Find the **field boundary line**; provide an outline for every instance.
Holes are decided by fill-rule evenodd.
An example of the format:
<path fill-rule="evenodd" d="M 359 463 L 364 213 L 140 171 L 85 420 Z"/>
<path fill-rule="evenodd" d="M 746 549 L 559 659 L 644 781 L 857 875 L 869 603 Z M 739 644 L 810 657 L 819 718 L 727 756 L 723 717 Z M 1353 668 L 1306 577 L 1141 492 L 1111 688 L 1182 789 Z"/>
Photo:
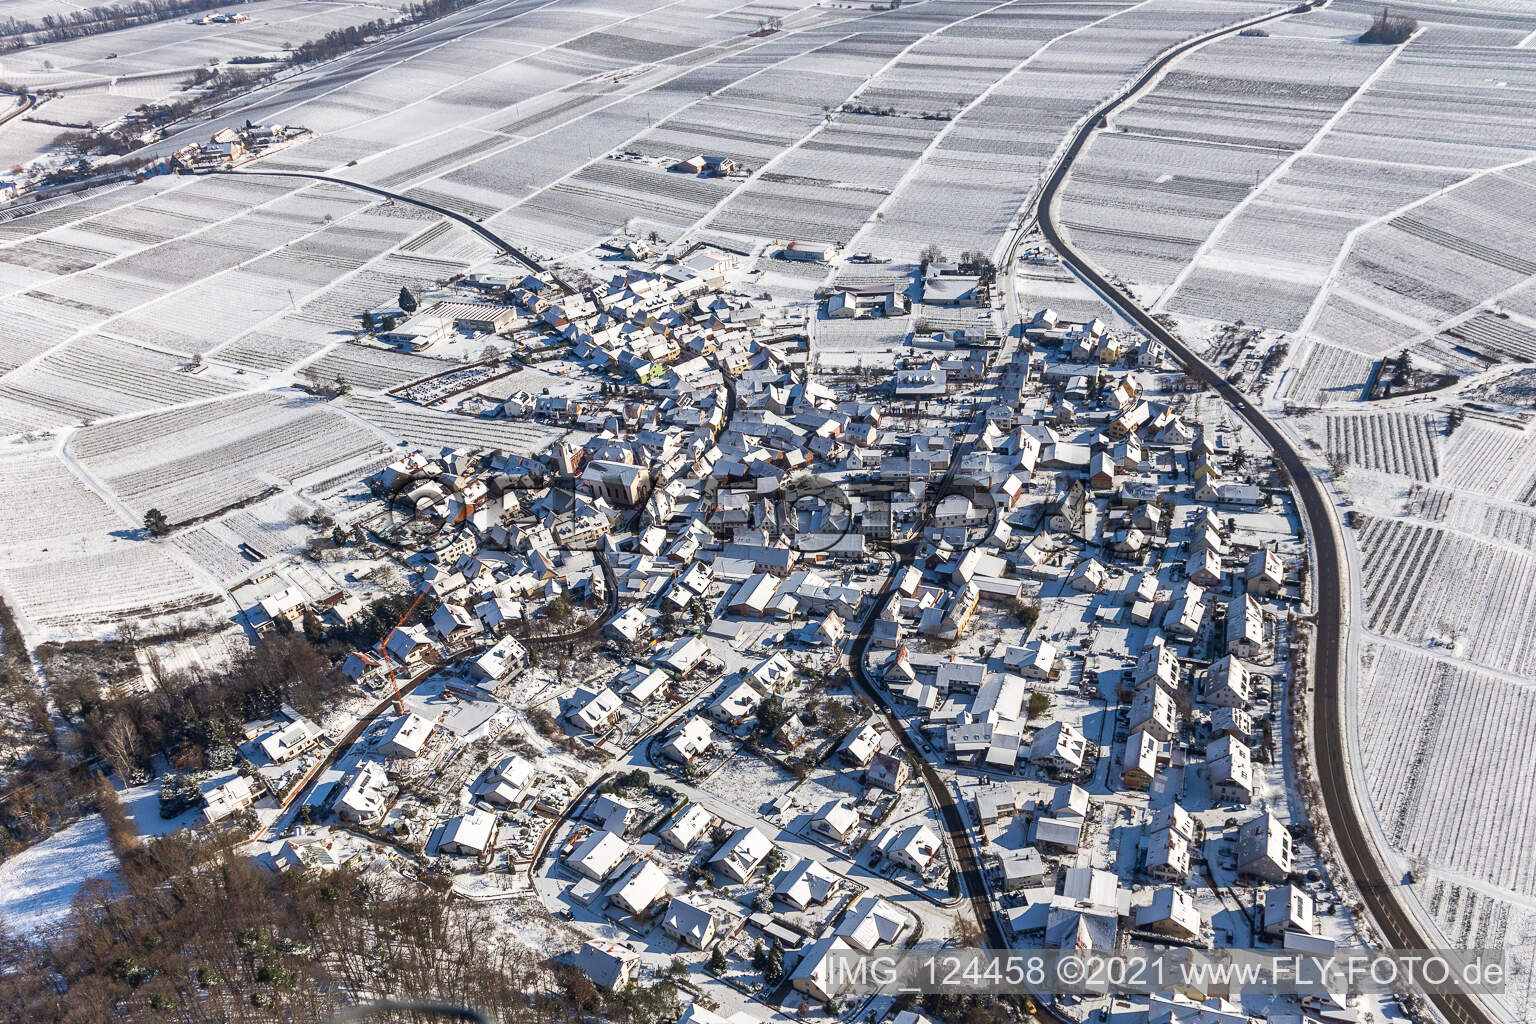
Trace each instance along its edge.
<path fill-rule="evenodd" d="M 1407 44 L 1395 47 L 1357 87 L 1347 100 L 1316 129 L 1306 144 L 1293 152 L 1278 165 L 1219 221 L 1176 277 L 1166 286 L 1150 308 L 1155 312 L 1165 311 L 1167 303 L 1192 273 L 1202 258 L 1214 248 L 1223 233 L 1242 211 L 1261 196 L 1270 185 L 1285 175 L 1298 160 L 1310 154 L 1362 97 L 1368 94 L 1376 82 L 1397 60 L 1407 48 Z"/>
<path fill-rule="evenodd" d="M 1360 234 L 1422 205 L 1442 197 L 1483 177 L 1510 169 L 1536 160 L 1536 156 L 1528 156 L 1474 172 L 1461 179 L 1360 224 L 1349 232 L 1306 316 L 1293 335 L 1298 336 L 1310 334 L 1348 258 L 1352 253 Z"/>
<path fill-rule="evenodd" d="M 989 7 L 966 17 L 948 22 L 942 27 L 923 34 L 901 49 L 875 71 L 863 77 L 859 86 L 846 95 L 842 102 L 846 104 L 864 92 L 875 79 L 886 72 L 919 43 L 959 23 L 1008 5 L 1016 0 L 1002 0 Z M 805 133 L 791 142 L 754 171 L 754 178 L 764 173 L 791 154 L 798 152 L 804 144 L 828 128 L 833 123 L 830 111 L 822 120 L 815 124 Z M 677 235 L 682 241 L 703 228 L 752 185 L 753 178 L 749 179 L 723 197 Z M 912 10 L 903 6 L 902 10 Z"/>
<path fill-rule="evenodd" d="M 887 206 L 923 167 L 928 159 L 961 120 L 996 90 L 1030 65 L 1039 57 L 1062 40 L 1153 2 L 1153 0 L 1137 0 L 1120 9 L 1056 35 L 1042 42 L 963 106 L 954 115 L 928 143 L 888 193 L 867 217 L 865 223 L 849 240 L 845 249 L 853 252 L 862 237 L 872 229 Z M 1012 7 L 1021 0 L 1010 0 L 1004 4 L 988 8 L 950 25 L 946 29 L 1005 7 Z"/>

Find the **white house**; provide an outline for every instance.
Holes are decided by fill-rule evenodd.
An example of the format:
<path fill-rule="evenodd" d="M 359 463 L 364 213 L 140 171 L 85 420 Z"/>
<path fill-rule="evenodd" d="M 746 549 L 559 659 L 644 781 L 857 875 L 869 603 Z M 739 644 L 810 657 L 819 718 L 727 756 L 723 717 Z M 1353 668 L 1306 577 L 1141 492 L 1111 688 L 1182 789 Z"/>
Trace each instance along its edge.
<path fill-rule="evenodd" d="M 1030 761 L 1044 766 L 1050 770 L 1062 773 L 1073 773 L 1082 768 L 1087 746 L 1086 740 L 1077 727 L 1062 721 L 1054 721 L 1037 733 L 1031 744 L 1028 757 Z"/>
<path fill-rule="evenodd" d="M 692 847 L 705 833 L 715 820 L 713 815 L 698 804 L 691 804 L 682 811 L 675 815 L 669 824 L 661 830 L 658 834 L 667 844 L 680 851 L 685 851 Z"/>
<path fill-rule="evenodd" d="M 319 745 L 324 736 L 323 731 L 309 719 L 302 716 L 261 736 L 257 741 L 259 748 L 274 763 L 281 764 L 307 753 Z"/>
<path fill-rule="evenodd" d="M 647 860 L 642 863 L 610 898 L 610 902 L 635 915 L 643 915 L 666 894 L 668 875 L 653 863 Z"/>
<path fill-rule="evenodd" d="M 746 723 L 763 697 L 750 683 L 742 681 L 726 689 L 707 709 L 711 718 L 725 726 L 734 727 Z"/>
<path fill-rule="evenodd" d="M 798 963 L 790 976 L 790 982 L 794 990 L 822 1003 L 829 1003 L 836 999 L 848 986 L 850 982 L 846 972 L 838 970 L 833 965 L 837 957 L 850 951 L 849 946 L 841 938 L 834 936 L 817 940 L 805 948 Z"/>
<path fill-rule="evenodd" d="M 1265 895 L 1262 917 L 1262 929 L 1265 935 L 1278 936 L 1289 932 L 1307 935 L 1315 934 L 1314 904 L 1310 895 L 1296 886 L 1288 884 L 1272 888 Z"/>
<path fill-rule="evenodd" d="M 662 919 L 662 930 L 675 940 L 694 949 L 703 949 L 712 941 L 717 927 L 715 918 L 708 910 L 684 897 L 671 897 Z"/>
<path fill-rule="evenodd" d="M 1152 878 L 1171 883 L 1183 883 L 1188 879 L 1191 863 L 1190 843 L 1181 835 L 1171 830 L 1160 831 L 1149 834 L 1146 861 L 1146 871 Z"/>
<path fill-rule="evenodd" d="M 372 823 L 383 814 L 387 805 L 386 795 L 388 787 L 387 777 L 382 767 L 375 762 L 364 762 L 344 782 L 342 791 L 333 805 L 333 812 L 343 821 L 358 824 Z"/>
<path fill-rule="evenodd" d="M 205 805 L 203 811 L 204 819 L 211 824 L 252 806 L 259 796 L 249 777 L 236 774 L 232 777 L 203 784 L 201 789 Z"/>
<path fill-rule="evenodd" d="M 470 670 L 472 677 L 489 682 L 499 682 L 510 678 L 528 664 L 528 651 L 515 637 L 503 637 L 481 655 L 470 662 Z"/>
<path fill-rule="evenodd" d="M 495 830 L 496 816 L 488 812 L 475 808 L 449 820 L 445 825 L 438 848 L 441 853 L 481 857 L 492 844 Z"/>
<path fill-rule="evenodd" d="M 1258 878 L 1277 884 L 1286 881 L 1294 867 L 1294 851 L 1292 837 L 1283 824 L 1269 811 L 1239 827 L 1237 846 L 1237 864 L 1239 875 Z"/>
<path fill-rule="evenodd" d="M 1179 726 L 1178 712 L 1173 698 L 1161 687 L 1151 686 L 1140 690 L 1132 700 L 1129 715 L 1129 728 L 1132 732 L 1143 731 L 1161 742 L 1170 742 L 1177 733 Z"/>
<path fill-rule="evenodd" d="M 1154 890 L 1151 902 L 1136 909 L 1134 919 L 1136 928 L 1188 941 L 1198 939 L 1202 933 L 1204 920 L 1190 893 L 1185 889 L 1166 886 Z"/>
<path fill-rule="evenodd" d="M 1229 736 L 1221 736 L 1208 745 L 1206 770 L 1213 798 L 1219 802 L 1251 804 L 1257 793 L 1258 780 L 1252 765 L 1251 752 L 1243 743 Z"/>
<path fill-rule="evenodd" d="M 582 875 L 597 881 L 605 880 L 629 853 L 630 846 L 620 835 L 604 830 L 592 832 L 575 847 L 567 857 L 567 863 Z"/>
<path fill-rule="evenodd" d="M 437 608 L 431 620 L 431 625 L 434 632 L 446 642 L 452 644 L 461 643 L 479 634 L 483 629 L 481 621 L 462 605 L 451 603 L 444 603 Z"/>
<path fill-rule="evenodd" d="M 578 687 L 572 699 L 572 704 L 566 715 L 570 722 L 585 732 L 592 733 L 603 733 L 610 727 L 614 717 L 622 705 L 622 699 L 612 690 L 606 686 L 596 691 Z"/>
<path fill-rule="evenodd" d="M 668 670 L 679 677 L 686 676 L 702 661 L 709 651 L 708 644 L 697 636 L 680 638 L 653 658 L 653 664 Z"/>
<path fill-rule="evenodd" d="M 688 719 L 678 731 L 676 735 L 663 746 L 662 751 L 663 756 L 680 765 L 690 764 L 696 756 L 709 748 L 713 742 L 713 729 L 708 720 L 697 715 Z"/>
<path fill-rule="evenodd" d="M 773 844 L 765 834 L 754 827 L 745 827 L 740 829 L 723 844 L 709 862 L 715 869 L 738 883 L 746 882 L 773 850 Z"/>
<path fill-rule="evenodd" d="M 1202 696 L 1207 703 L 1229 707 L 1246 708 L 1252 701 L 1252 684 L 1249 670 L 1243 662 L 1229 655 L 1212 664 L 1207 670 Z"/>
<path fill-rule="evenodd" d="M 883 899 L 872 895 L 865 895 L 852 904 L 835 930 L 835 934 L 846 940 L 848 944 L 864 952 L 872 952 L 877 946 L 895 944 L 907 927 L 907 922 L 895 906 Z"/>
<path fill-rule="evenodd" d="M 1265 648 L 1265 616 L 1262 608 L 1254 598 L 1245 592 L 1231 599 L 1227 605 L 1226 628 L 1226 648 L 1229 654 L 1237 655 L 1247 658 L 1258 658 Z"/>
<path fill-rule="evenodd" d="M 840 799 L 834 799 L 828 801 L 811 820 L 810 825 L 811 829 L 837 842 L 845 842 L 858 825 L 859 815 L 850 802 Z"/>
<path fill-rule="evenodd" d="M 433 721 L 409 712 L 396 718 L 385 731 L 377 749 L 380 754 L 387 757 L 417 757 L 430 737 L 434 727 Z"/>
<path fill-rule="evenodd" d="M 907 827 L 894 838 L 886 849 L 887 858 L 912 870 L 923 876 L 940 857 L 942 845 L 938 836 L 927 824 L 921 824 Z"/>
<path fill-rule="evenodd" d="M 811 906 L 825 903 L 838 885 L 838 877 L 815 860 L 810 858 L 802 858 L 793 866 L 781 874 L 774 887 L 774 895 L 796 910 L 804 910 Z"/>
<path fill-rule="evenodd" d="M 880 752 L 880 748 L 882 733 L 876 721 L 872 718 L 848 734 L 839 750 L 840 759 L 849 766 L 862 768 L 867 766 L 876 753 Z"/>

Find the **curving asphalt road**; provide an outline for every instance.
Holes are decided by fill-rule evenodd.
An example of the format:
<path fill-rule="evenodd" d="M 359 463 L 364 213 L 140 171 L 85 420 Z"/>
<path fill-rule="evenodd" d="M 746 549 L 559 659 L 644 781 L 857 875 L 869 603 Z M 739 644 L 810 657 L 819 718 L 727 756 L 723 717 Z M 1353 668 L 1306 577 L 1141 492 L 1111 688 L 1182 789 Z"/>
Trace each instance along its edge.
<path fill-rule="evenodd" d="M 312 172 L 252 170 L 217 170 L 210 173 L 240 176 L 266 176 L 310 179 L 340 185 L 427 210 L 453 220 L 467 227 L 503 252 L 509 255 L 536 273 L 543 272 L 544 267 L 530 256 L 467 216 L 439 205 L 373 186 L 334 176 Z"/>
<path fill-rule="evenodd" d="M 1174 353 L 1190 376 L 1214 389 L 1268 443 L 1295 486 L 1313 544 L 1316 594 L 1315 691 L 1311 710 L 1316 762 L 1326 814 L 1340 855 L 1383 939 L 1395 949 L 1430 949 L 1437 944 L 1425 936 L 1399 900 L 1394 882 L 1389 879 L 1357 811 L 1349 781 L 1342 709 L 1345 638 L 1347 617 L 1346 592 L 1347 564 L 1335 511 L 1320 483 L 1288 436 L 1255 404 L 1105 277 L 1064 238 L 1055 220 L 1054 202 L 1075 161 L 1106 115 L 1137 96 L 1167 64 L 1186 51 L 1213 38 L 1291 13 L 1287 10 L 1189 42 L 1159 59 L 1129 91 L 1105 104 L 1084 122 L 1040 193 L 1038 221 L 1041 233 L 1068 265 L 1127 318 Z M 1459 993 L 1428 996 L 1435 1008 L 1452 1024 L 1497 1024 L 1497 1020 L 1474 996 Z"/>
<path fill-rule="evenodd" d="M 4 93 L 8 95 L 14 95 L 18 97 L 18 102 L 14 108 L 0 115 L 0 125 L 4 124 L 26 112 L 34 106 L 36 101 L 33 95 L 25 93 Z"/>

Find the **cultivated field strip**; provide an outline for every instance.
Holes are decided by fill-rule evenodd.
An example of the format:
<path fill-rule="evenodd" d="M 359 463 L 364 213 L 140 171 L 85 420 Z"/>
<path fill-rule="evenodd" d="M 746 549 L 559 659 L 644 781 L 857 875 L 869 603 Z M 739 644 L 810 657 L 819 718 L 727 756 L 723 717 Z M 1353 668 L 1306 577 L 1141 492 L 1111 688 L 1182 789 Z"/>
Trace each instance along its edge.
<path fill-rule="evenodd" d="M 410 444 L 431 447 L 445 446 L 504 450 L 526 455 L 541 453 L 567 433 L 560 429 L 532 424 L 471 417 L 425 409 L 397 399 L 353 394 L 344 399 L 345 406 L 381 430 Z"/>
<path fill-rule="evenodd" d="M 457 365 L 450 362 L 387 349 L 378 349 L 342 344 L 307 366 L 304 372 L 315 379 L 329 381 L 341 376 L 352 386 L 372 390 L 388 390 L 413 380 L 447 371 Z"/>
<path fill-rule="evenodd" d="M 83 555 L 51 555 L 33 564 L 9 566 L 2 570 L 6 586 L 27 618 L 39 625 L 67 629 L 85 635 L 100 633 L 102 626 L 114 620 L 204 608 L 218 601 L 220 596 L 161 547 L 140 542 L 120 540 L 104 549 Z"/>
<path fill-rule="evenodd" d="M 1486 313 L 1479 313 L 1445 331 L 1446 339 L 1453 344 L 1464 344 L 1479 354 L 1492 356 L 1503 360 L 1536 361 L 1536 330 L 1508 318 Z"/>
<path fill-rule="evenodd" d="M 1416 217 L 1405 215 L 1395 218 L 1389 222 L 1390 226 L 1442 248 L 1448 249 L 1509 270 L 1523 277 L 1536 276 L 1536 262 L 1474 241 L 1469 238 L 1437 228 Z M 1524 201 L 1529 202 L 1536 197 L 1526 196 Z"/>
<path fill-rule="evenodd" d="M 1362 584 L 1369 612 L 1367 622 L 1372 630 L 1389 635 L 1399 635 L 1418 603 L 1419 592 L 1426 586 L 1426 575 L 1433 566 L 1445 535 L 1443 531 L 1430 527 L 1374 517 L 1356 517 L 1360 525 L 1358 536 L 1365 557 Z"/>
<path fill-rule="evenodd" d="M 415 286 L 460 272 L 469 264 L 446 253 L 476 258 L 484 252 L 453 235 L 439 250 L 379 258 L 437 221 L 431 215 L 362 200 L 349 191 L 255 178 L 194 179 L 179 189 L 143 191 L 136 204 L 119 204 L 76 221 L 52 225 L 37 244 L 76 244 L 87 227 L 156 223 L 161 226 L 109 259 L 0 301 L 0 366 L 15 366 L 44 352 L 41 360 L 0 380 L 0 430 L 25 431 L 195 401 L 231 392 L 237 386 L 221 372 L 190 373 L 181 355 L 217 352 L 217 362 L 275 372 L 316 351 L 363 309 L 392 297 L 404 283 Z M 188 214 L 184 191 L 209 209 L 197 217 Z M 0 249 L 14 256 L 25 242 Z M 39 321 L 50 325 L 51 334 L 35 327 Z M 102 324 L 114 337 L 97 336 Z M 220 215 L 229 222 L 212 228 Z"/>
<path fill-rule="evenodd" d="M 1416 483 L 1410 486 L 1404 510 L 1408 517 L 1435 523 L 1444 522 L 1448 517 L 1452 500 L 1458 497 L 1454 492 L 1440 486 L 1427 486 Z"/>
<path fill-rule="evenodd" d="M 1383 48 L 1345 46 L 1335 34 L 1310 30 L 1338 25 L 1338 16 L 1324 9 L 1269 25 L 1267 37 L 1228 37 L 1187 56 L 1141 98 L 1115 115 L 1115 132 L 1098 135 L 1090 145 L 1062 200 L 1062 220 L 1105 269 L 1149 288 L 1160 289 L 1174 283 L 1221 221 L 1290 155 L 1305 147 L 1390 54 Z M 1225 252 L 1212 255 L 1201 276 L 1191 276 L 1187 298 L 1177 290 L 1168 301 L 1170 311 L 1214 319 L 1254 318 L 1234 310 L 1249 303 L 1252 290 L 1213 278 L 1213 272 L 1242 266 Z M 1257 322 L 1298 326 L 1311 297 L 1297 288 L 1288 296 L 1274 295 Z M 1305 268 L 1308 264 L 1282 236 L 1264 253 Z M 1313 290 L 1319 283 L 1328 258 L 1312 258 Z M 1340 245 L 1347 230 L 1335 225 L 1332 232 Z M 1288 272 L 1272 276 L 1290 281 L 1298 275 Z M 1302 225 L 1296 237 L 1309 235 Z"/>
<path fill-rule="evenodd" d="M 72 453 L 137 514 L 158 507 L 173 523 L 211 515 L 307 475 L 386 447 L 377 434 L 324 403 L 295 394 L 260 393 L 84 428 L 71 441 Z"/>
<path fill-rule="evenodd" d="M 93 335 L 67 344 L 51 352 L 33 367 L 7 375 L 0 383 L 0 417 L 29 428 L 51 427 L 220 396 L 236 390 L 235 385 L 210 373 L 196 374 L 186 372 L 181 360 L 117 339 Z"/>
<path fill-rule="evenodd" d="M 1527 854 L 1536 842 L 1536 690 L 1527 682 L 1443 662 L 1430 653 L 1374 644 L 1370 649 L 1369 683 L 1361 688 L 1360 736 L 1374 801 L 1389 837 L 1406 856 L 1424 856 L 1435 864 L 1525 896 L 1536 895 L 1536 861 Z M 1441 907 L 1440 918 L 1461 921 L 1463 914 Z"/>
<path fill-rule="evenodd" d="M 1526 551 L 1536 550 L 1536 510 L 1528 506 L 1483 498 L 1472 494 L 1457 494 L 1448 504 L 1444 519 L 1447 526 L 1475 536 L 1501 542 Z"/>
<path fill-rule="evenodd" d="M 1346 348 L 1319 342 L 1309 346 L 1300 366 L 1293 370 L 1285 388 L 1285 397 L 1300 406 L 1319 406 L 1337 403 L 1362 401 L 1372 362 L 1367 356 Z"/>
<path fill-rule="evenodd" d="M 1531 436 L 1509 428 L 1476 422 L 1466 422 L 1456 430 L 1444 447 L 1440 484 L 1455 489 L 1490 495 L 1507 491 L 1526 478 L 1529 471 L 1533 442 Z"/>
<path fill-rule="evenodd" d="M 251 575 L 261 563 L 246 558 L 238 548 L 239 541 L 216 523 L 177 531 L 170 541 L 201 567 L 227 587 Z"/>
<path fill-rule="evenodd" d="M 1431 482 L 1439 472 L 1437 441 L 1442 429 L 1437 419 L 1417 413 L 1390 412 L 1361 414 L 1331 414 L 1326 419 L 1326 452 L 1340 455 L 1351 465 L 1412 478 L 1424 482 Z"/>
<path fill-rule="evenodd" d="M 1428 901 L 1430 913 L 1455 948 L 1466 949 L 1496 948 L 1504 944 L 1510 933 L 1511 905 L 1470 887 L 1435 879 Z"/>
<path fill-rule="evenodd" d="M 91 490 L 48 449 L 30 448 L 0 457 L 0 487 L 9 502 L 7 542 L 0 544 L 0 564 L 9 559 L 14 551 L 52 545 L 53 539 L 103 533 L 124 526 L 120 518 L 97 493 Z"/>
<path fill-rule="evenodd" d="M 1369 611 L 1367 622 L 1370 630 L 1417 644 L 1431 642 L 1452 647 L 1459 656 L 1497 671 L 1536 677 L 1536 556 L 1529 551 L 1491 543 L 1476 537 L 1403 521 L 1367 518 L 1359 536 L 1365 557 L 1363 586 Z"/>

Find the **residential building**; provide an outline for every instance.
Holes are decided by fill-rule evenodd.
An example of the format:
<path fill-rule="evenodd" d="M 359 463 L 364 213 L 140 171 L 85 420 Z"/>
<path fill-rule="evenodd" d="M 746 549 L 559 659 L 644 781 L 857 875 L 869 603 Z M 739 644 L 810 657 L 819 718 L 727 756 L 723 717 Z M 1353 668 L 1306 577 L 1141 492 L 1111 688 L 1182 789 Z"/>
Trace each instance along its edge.
<path fill-rule="evenodd" d="M 1257 878 L 1277 884 L 1287 881 L 1294 868 L 1294 846 L 1290 833 L 1273 813 L 1266 812 L 1239 827 L 1237 845 L 1237 867 L 1240 875 Z"/>

